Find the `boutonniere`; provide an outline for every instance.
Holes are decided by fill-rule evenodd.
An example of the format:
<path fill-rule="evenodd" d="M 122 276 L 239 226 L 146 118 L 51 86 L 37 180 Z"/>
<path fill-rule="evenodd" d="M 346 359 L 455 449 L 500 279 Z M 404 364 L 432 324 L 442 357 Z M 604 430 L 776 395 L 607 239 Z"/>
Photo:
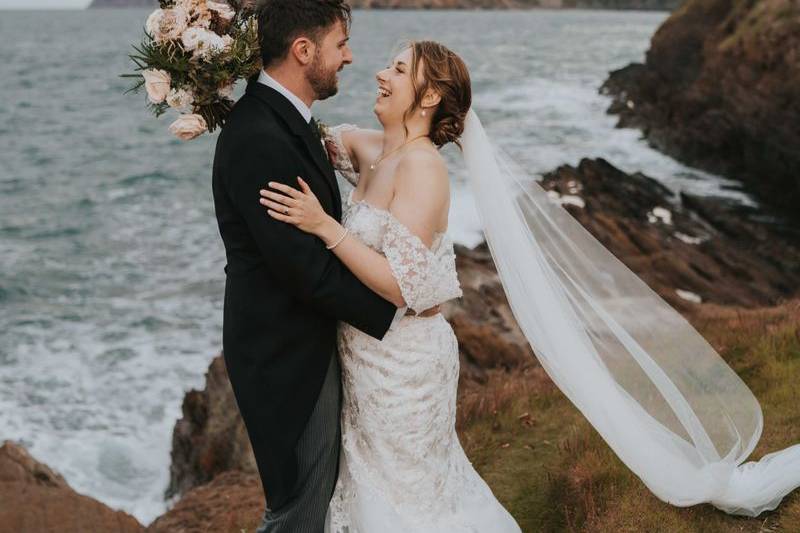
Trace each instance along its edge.
<path fill-rule="evenodd" d="M 317 121 L 317 123 L 320 135 L 321 143 L 331 165 L 335 166 L 336 164 L 337 153 L 336 144 L 334 140 L 333 135 L 329 126 L 321 121 Z"/>

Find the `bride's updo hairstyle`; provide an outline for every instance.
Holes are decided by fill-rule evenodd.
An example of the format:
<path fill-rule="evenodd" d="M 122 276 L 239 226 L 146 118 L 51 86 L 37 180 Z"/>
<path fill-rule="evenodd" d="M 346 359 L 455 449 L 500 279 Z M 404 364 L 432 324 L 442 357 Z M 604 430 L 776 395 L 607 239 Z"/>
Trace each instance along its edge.
<path fill-rule="evenodd" d="M 404 113 L 403 122 L 420 106 L 427 89 L 431 89 L 441 96 L 441 100 L 435 109 L 431 124 L 430 138 L 435 145 L 440 148 L 451 141 L 461 148 L 459 139 L 463 131 L 466 117 L 471 105 L 471 82 L 467 67 L 459 56 L 443 45 L 433 41 L 412 41 L 406 46 L 412 50 L 412 62 L 410 70 L 411 80 L 415 90 L 414 104 Z M 422 80 L 417 78 L 421 74 Z"/>

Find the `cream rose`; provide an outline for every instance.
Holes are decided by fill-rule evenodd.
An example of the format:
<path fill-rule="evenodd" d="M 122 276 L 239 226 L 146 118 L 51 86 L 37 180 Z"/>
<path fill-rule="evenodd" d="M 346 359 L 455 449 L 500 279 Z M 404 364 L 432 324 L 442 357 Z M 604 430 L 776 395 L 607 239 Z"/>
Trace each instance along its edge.
<path fill-rule="evenodd" d="M 235 15 L 234 9 L 229 5 L 225 3 L 208 0 L 206 3 L 207 8 L 212 11 L 216 13 L 221 18 L 226 21 L 229 21 L 233 19 Z"/>
<path fill-rule="evenodd" d="M 182 112 L 190 111 L 189 110 L 194 101 L 194 94 L 189 90 L 181 88 L 182 89 L 172 89 L 166 97 L 166 101 L 169 106 Z"/>
<path fill-rule="evenodd" d="M 146 28 L 148 33 L 152 35 L 157 42 L 164 42 L 178 39 L 187 27 L 188 23 L 188 15 L 186 11 L 179 7 L 165 9 L 157 9 L 149 16 L 146 22 Z"/>
<path fill-rule="evenodd" d="M 158 104 L 164 101 L 170 90 L 171 78 L 169 74 L 165 71 L 157 69 L 149 69 L 142 72 L 145 82 L 145 88 L 150 101 L 154 104 Z"/>
<path fill-rule="evenodd" d="M 230 83 L 230 84 L 220 87 L 217 92 L 220 97 L 231 99 L 233 95 L 234 83 Z"/>
<path fill-rule="evenodd" d="M 186 141 L 193 139 L 207 131 L 207 126 L 206 122 L 201 115 L 195 114 L 183 114 L 169 126 L 169 131 L 180 139 Z"/>

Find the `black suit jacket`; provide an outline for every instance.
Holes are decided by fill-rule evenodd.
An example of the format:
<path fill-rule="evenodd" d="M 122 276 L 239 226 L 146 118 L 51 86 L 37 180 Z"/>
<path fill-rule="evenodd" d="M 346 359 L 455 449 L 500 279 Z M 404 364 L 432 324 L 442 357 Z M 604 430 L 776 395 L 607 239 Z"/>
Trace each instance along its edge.
<path fill-rule="evenodd" d="M 223 328 L 223 351 L 228 373 L 253 448 L 269 508 L 278 508 L 289 496 L 297 476 L 294 449 L 315 404 L 330 361 L 335 354 L 337 320 L 343 320 L 379 340 L 384 335 L 398 309 L 366 287 L 314 236 L 303 232 L 293 226 L 271 218 L 259 201 L 259 190 L 272 180 L 298 188 L 297 175 L 305 179 L 328 214 L 341 219 L 341 197 L 333 170 L 307 122 L 288 99 L 275 90 L 251 79 L 244 94 L 231 111 L 217 141 L 213 170 L 213 191 L 216 214 L 227 257 Z"/>

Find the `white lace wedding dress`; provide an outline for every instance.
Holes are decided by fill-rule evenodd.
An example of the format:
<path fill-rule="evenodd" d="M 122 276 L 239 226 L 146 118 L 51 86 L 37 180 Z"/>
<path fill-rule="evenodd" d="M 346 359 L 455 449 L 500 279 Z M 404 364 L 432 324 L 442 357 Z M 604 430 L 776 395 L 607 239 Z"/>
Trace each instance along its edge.
<path fill-rule="evenodd" d="M 487 533 L 520 532 L 519 526 L 498 501 L 470 463 L 461 446 L 455 430 L 457 384 L 459 373 L 458 343 L 452 329 L 440 313 L 429 317 L 406 316 L 396 319 L 381 342 L 342 322 L 338 340 L 343 380 L 342 441 L 339 476 L 326 520 L 326 533 L 476 532 Z M 453 245 L 446 233 L 437 234 L 430 250 L 388 211 L 352 199 L 352 191 L 344 205 L 343 224 L 355 237 L 387 257 L 408 307 L 418 312 L 462 295 L 456 273 Z M 342 125 L 331 129 L 339 153 L 335 167 L 355 186 L 358 178 L 341 143 L 341 132 L 354 126 Z"/>

